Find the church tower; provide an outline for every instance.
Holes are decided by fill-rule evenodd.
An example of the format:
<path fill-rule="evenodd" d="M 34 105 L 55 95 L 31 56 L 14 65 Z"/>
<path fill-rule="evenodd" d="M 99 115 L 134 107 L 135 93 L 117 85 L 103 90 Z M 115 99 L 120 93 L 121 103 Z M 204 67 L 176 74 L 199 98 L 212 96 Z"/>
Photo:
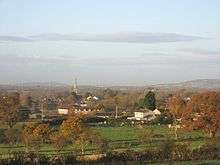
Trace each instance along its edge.
<path fill-rule="evenodd" d="M 77 83 L 77 79 L 76 77 L 74 83 L 73 88 L 73 92 L 77 94 L 78 92 Z"/>

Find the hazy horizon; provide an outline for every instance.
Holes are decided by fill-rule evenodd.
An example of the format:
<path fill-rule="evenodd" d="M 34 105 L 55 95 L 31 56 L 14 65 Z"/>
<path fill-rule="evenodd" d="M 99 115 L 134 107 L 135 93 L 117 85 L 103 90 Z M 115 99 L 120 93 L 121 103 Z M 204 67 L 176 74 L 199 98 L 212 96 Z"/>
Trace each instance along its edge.
<path fill-rule="evenodd" d="M 0 67 L 1 73 L 0 84 L 10 84 L 30 82 L 57 82 L 69 84 L 77 77 L 80 85 L 139 85 L 158 84 L 187 81 L 198 79 L 220 79 L 220 49 L 219 45 L 220 41 L 220 1 L 216 0 L 193 1 L 189 0 L 181 1 L 174 0 L 169 2 L 161 0 L 149 1 L 125 1 L 121 0 L 103 1 L 96 0 L 92 1 L 87 0 L 77 1 L 40 0 L 36 1 L 32 0 L 0 0 L 0 13 L 1 17 L 0 38 Z"/>

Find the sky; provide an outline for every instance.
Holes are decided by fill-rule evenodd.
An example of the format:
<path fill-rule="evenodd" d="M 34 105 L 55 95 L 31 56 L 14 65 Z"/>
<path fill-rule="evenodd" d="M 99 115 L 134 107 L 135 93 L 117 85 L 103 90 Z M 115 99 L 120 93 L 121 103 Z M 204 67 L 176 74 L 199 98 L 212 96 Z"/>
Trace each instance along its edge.
<path fill-rule="evenodd" d="M 0 84 L 9 84 L 31 82 L 57 82 L 71 84 L 77 77 L 79 85 L 142 85 L 168 83 L 185 81 L 197 79 L 220 79 L 220 1 L 218 0 L 145 0 L 113 0 L 109 1 L 105 0 L 32 0 L 0 0 Z"/>

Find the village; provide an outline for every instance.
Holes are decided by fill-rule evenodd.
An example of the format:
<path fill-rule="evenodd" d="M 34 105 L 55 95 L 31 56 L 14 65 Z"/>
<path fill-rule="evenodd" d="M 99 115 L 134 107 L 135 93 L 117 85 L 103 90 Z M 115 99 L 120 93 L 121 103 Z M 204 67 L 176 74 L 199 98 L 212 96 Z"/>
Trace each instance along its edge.
<path fill-rule="evenodd" d="M 86 96 L 81 95 L 77 85 L 77 81 L 75 78 L 75 82 L 70 91 L 71 95 L 69 97 L 67 102 L 64 98 L 43 98 L 40 105 L 32 100 L 31 99 L 30 92 L 26 91 L 21 91 L 20 100 L 26 101 L 26 105 L 22 106 L 19 110 L 21 118 L 21 121 L 26 121 L 30 120 L 32 121 L 41 119 L 42 121 L 46 122 L 46 121 L 50 122 L 62 120 L 70 114 L 82 115 L 86 116 L 90 118 L 96 119 L 97 122 L 101 121 L 106 124 L 107 123 L 107 119 L 112 118 L 118 119 L 123 118 L 123 123 L 125 118 L 129 123 L 148 123 L 160 117 L 161 113 L 157 108 L 151 110 L 145 107 L 135 108 L 131 112 L 127 112 L 126 109 L 120 110 L 120 107 L 116 105 L 111 113 L 107 113 L 104 106 L 100 104 L 100 98 L 88 92 Z"/>
<path fill-rule="evenodd" d="M 198 148 L 204 147 L 211 140 L 215 147 L 218 147 L 219 133 L 219 121 L 220 117 L 216 108 L 219 106 L 219 92 L 207 91 L 196 91 L 179 89 L 171 90 L 150 87 L 139 90 L 131 90 L 104 88 L 83 89 L 77 85 L 76 78 L 73 85 L 60 89 L 51 86 L 47 87 L 14 87 L 14 89 L 5 89 L 1 91 L 0 104 L 1 133 L 0 140 L 3 146 L 0 145 L 0 155 L 4 156 L 9 151 L 4 148 L 11 150 L 15 148 L 21 152 L 25 151 L 29 153 L 37 149 L 39 153 L 44 154 L 48 152 L 52 153 L 69 154 L 74 150 L 74 161 L 82 161 L 94 159 L 98 161 L 100 159 L 108 159 L 108 153 L 111 152 L 117 160 L 118 154 L 125 154 L 129 148 L 134 152 L 145 153 L 146 149 L 153 153 L 154 152 L 158 153 L 157 159 L 161 159 L 166 152 L 164 148 L 168 147 L 172 153 L 180 152 L 184 158 L 186 153 L 201 152 Z M 186 151 L 175 147 L 187 147 Z M 186 143 L 194 146 L 193 148 L 186 146 Z M 166 156 L 166 159 L 175 159 L 172 157 Z M 44 147 L 48 147 L 48 151 L 44 151 Z M 129 159 L 134 159 L 133 153 Z M 169 145 L 175 146 L 172 150 Z M 9 143 L 12 147 L 8 147 Z"/>

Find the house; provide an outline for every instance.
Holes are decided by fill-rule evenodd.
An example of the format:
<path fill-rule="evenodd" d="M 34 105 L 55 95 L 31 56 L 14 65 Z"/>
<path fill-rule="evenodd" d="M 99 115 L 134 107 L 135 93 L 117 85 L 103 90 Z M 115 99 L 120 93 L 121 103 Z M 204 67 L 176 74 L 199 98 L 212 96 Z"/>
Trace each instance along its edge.
<path fill-rule="evenodd" d="M 159 115 L 161 115 L 161 112 L 157 109 L 156 108 L 153 112 L 156 116 Z"/>
<path fill-rule="evenodd" d="M 65 115 L 67 115 L 69 111 L 70 110 L 62 108 L 61 110 L 61 108 L 59 109 L 58 110 L 58 114 Z"/>
<path fill-rule="evenodd" d="M 158 110 L 154 111 L 156 112 L 146 109 L 141 109 L 138 111 L 134 112 L 134 117 L 130 117 L 126 118 L 129 120 L 144 121 L 151 121 L 155 119 L 157 115 L 160 115 L 160 111 Z"/>
<path fill-rule="evenodd" d="M 100 99 L 96 96 L 89 96 L 85 99 L 89 101 L 92 100 L 96 101 Z"/>
<path fill-rule="evenodd" d="M 40 119 L 41 118 L 41 114 L 37 113 L 31 113 L 33 114 L 29 114 L 29 119 Z"/>
<path fill-rule="evenodd" d="M 100 109 L 92 109 L 88 107 L 87 107 L 77 106 L 79 107 L 70 108 L 72 109 L 63 108 L 59 108 L 58 110 L 58 114 L 63 115 L 68 115 L 70 113 L 75 113 L 84 114 L 88 114 L 94 112 L 98 112 L 102 110 Z"/>

